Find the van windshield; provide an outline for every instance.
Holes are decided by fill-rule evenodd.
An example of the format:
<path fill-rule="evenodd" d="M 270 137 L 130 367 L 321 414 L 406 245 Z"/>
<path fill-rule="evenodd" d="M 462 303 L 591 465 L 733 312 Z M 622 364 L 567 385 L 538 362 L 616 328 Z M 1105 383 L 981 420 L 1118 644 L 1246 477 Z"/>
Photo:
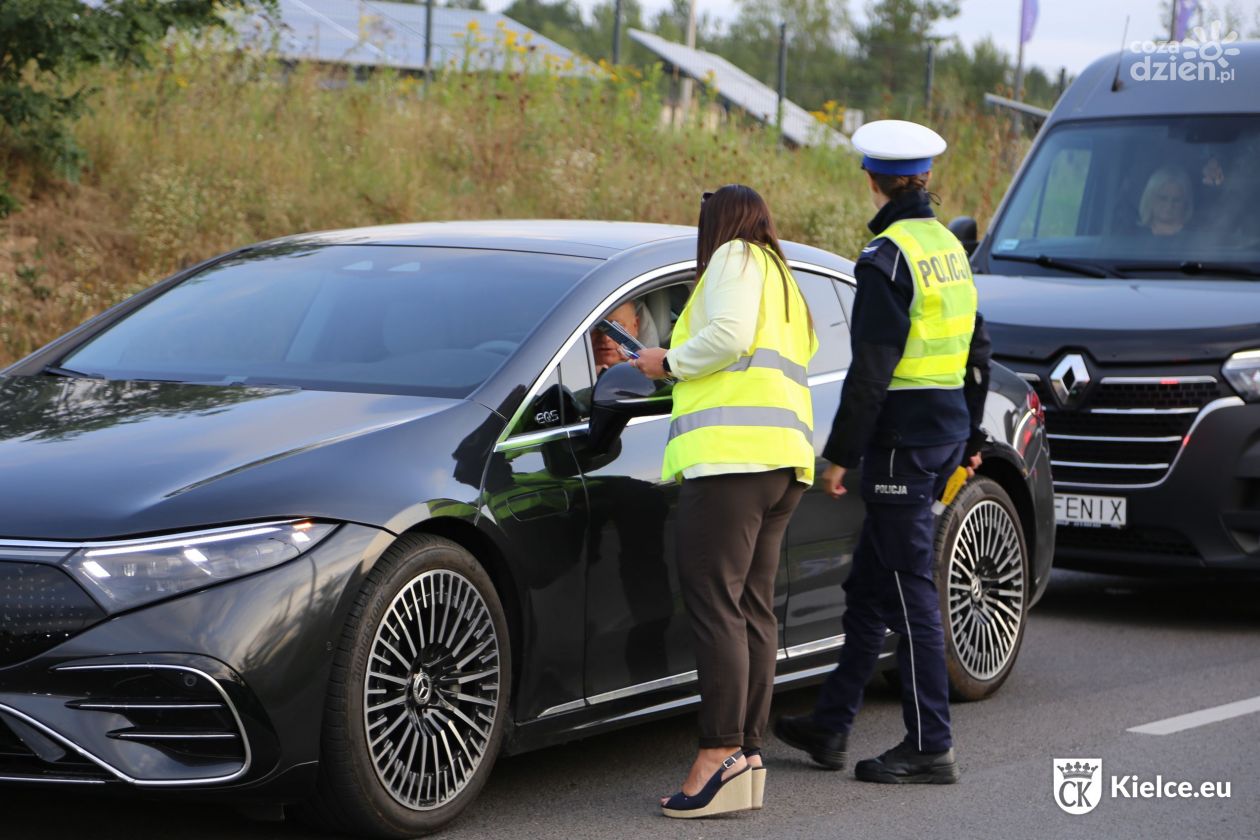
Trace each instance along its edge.
<path fill-rule="evenodd" d="M 1260 188 L 1260 116 L 1199 116 L 1066 123 L 1055 128 L 1037 147 L 1034 156 L 1016 185 L 992 234 L 988 270 L 997 274 L 1063 273 L 1121 276 L 1166 272 L 1209 276 L 1260 275 L 1260 217 L 1256 209 Z"/>

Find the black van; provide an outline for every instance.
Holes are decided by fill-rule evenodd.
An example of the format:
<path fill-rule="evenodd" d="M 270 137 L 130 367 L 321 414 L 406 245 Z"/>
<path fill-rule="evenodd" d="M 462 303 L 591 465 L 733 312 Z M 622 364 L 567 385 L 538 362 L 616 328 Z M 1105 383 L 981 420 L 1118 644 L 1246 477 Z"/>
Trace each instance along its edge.
<path fill-rule="evenodd" d="M 1057 565 L 1111 571 L 1187 567 L 1214 570 L 1260 570 L 1260 188 L 1260 42 L 1153 50 L 1133 47 L 1095 62 L 1071 85 L 1049 116 L 972 259 L 997 358 L 1033 384 L 1046 409 L 1059 523 Z M 974 221 L 958 218 L 950 227 L 965 242 L 976 238 Z"/>

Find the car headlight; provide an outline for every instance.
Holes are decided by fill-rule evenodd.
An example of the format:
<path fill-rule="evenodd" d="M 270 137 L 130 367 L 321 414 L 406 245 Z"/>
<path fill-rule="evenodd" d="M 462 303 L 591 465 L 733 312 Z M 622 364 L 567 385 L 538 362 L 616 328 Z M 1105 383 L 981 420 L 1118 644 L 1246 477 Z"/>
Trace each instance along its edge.
<path fill-rule="evenodd" d="M 1243 399 L 1249 402 L 1260 401 L 1260 350 L 1251 350 L 1236 353 L 1225 362 L 1222 368 L 1222 372 L 1227 380 Z"/>
<path fill-rule="evenodd" d="M 292 520 L 199 531 L 147 539 L 92 544 L 76 551 L 65 560 L 65 566 L 96 598 L 107 610 L 115 611 L 201 588 L 277 566 L 297 557 L 317 544 L 335 529 L 336 525 L 305 520 Z"/>

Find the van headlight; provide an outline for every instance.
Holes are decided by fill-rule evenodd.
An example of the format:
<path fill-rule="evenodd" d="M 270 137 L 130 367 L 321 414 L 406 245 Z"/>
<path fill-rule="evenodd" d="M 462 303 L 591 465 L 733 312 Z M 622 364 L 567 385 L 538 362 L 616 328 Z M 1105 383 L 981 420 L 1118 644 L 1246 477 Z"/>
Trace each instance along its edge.
<path fill-rule="evenodd" d="M 1250 350 L 1236 353 L 1225 362 L 1222 368 L 1223 376 L 1245 401 L 1251 402 L 1260 401 L 1260 350 Z"/>
<path fill-rule="evenodd" d="M 199 531 L 140 540 L 94 543 L 78 549 L 64 561 L 64 565 L 94 596 L 110 612 L 126 609 L 274 567 L 294 559 L 320 542 L 336 528 L 335 524 L 313 522 L 309 520 L 291 520 Z"/>

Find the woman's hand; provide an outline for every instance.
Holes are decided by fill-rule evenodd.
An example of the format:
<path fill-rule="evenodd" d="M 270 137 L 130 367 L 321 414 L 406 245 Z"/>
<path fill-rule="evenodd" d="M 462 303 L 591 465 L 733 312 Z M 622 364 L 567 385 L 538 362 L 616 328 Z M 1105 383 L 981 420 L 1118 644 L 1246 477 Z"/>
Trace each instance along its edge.
<path fill-rule="evenodd" d="M 655 347 L 640 349 L 638 359 L 632 360 L 631 364 L 651 379 L 665 379 L 668 375 L 663 366 L 663 361 L 667 352 L 664 348 Z"/>
<path fill-rule="evenodd" d="M 820 480 L 820 487 L 830 496 L 837 499 L 848 491 L 843 485 L 843 481 L 846 474 L 846 468 L 831 463 L 824 471 Z"/>

